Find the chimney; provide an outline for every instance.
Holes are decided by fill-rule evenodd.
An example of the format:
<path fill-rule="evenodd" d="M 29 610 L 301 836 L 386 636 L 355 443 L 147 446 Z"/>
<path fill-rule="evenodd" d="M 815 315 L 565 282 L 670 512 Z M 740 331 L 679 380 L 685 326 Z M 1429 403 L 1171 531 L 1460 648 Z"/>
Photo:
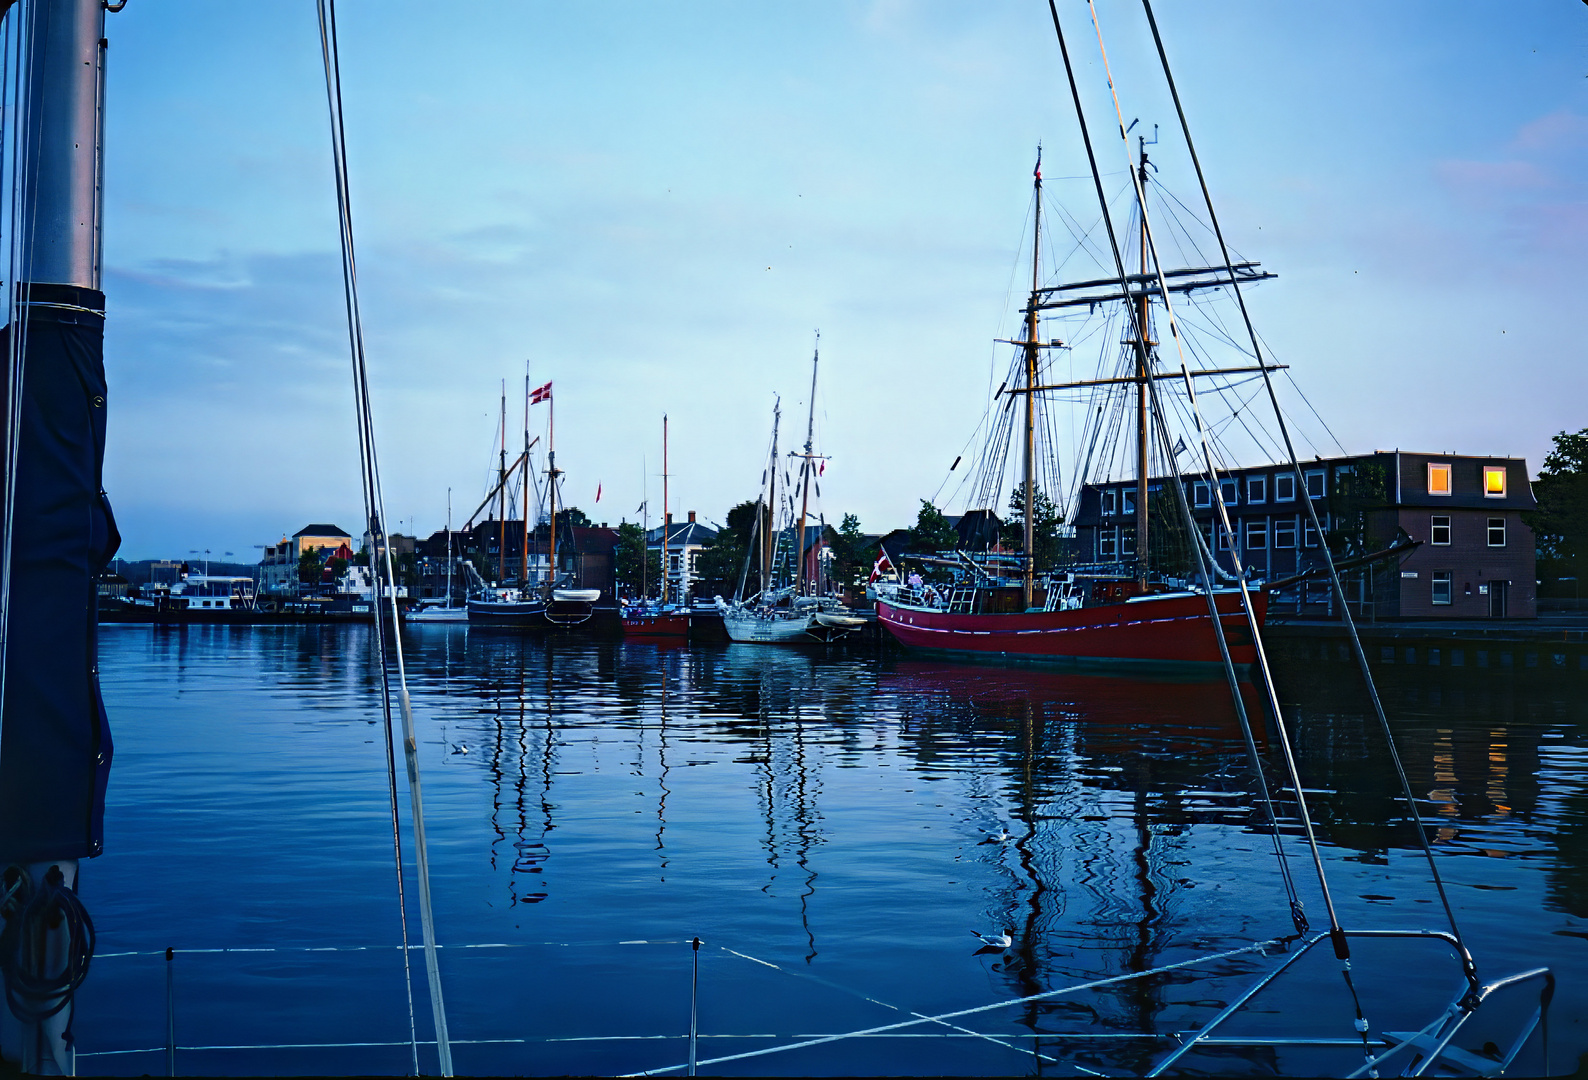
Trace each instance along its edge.
<path fill-rule="evenodd" d="M 688 522 L 692 524 L 696 523 L 696 512 L 692 510 L 688 512 Z"/>
<path fill-rule="evenodd" d="M 669 527 L 673 524 L 673 516 L 671 512 L 666 514 L 665 525 Z"/>

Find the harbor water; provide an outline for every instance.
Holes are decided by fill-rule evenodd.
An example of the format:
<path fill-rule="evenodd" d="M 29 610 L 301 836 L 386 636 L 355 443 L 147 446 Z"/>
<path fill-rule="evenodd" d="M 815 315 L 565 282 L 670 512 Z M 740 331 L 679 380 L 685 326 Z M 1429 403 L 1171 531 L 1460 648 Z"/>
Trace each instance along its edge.
<path fill-rule="evenodd" d="M 1144 681 L 930 661 L 866 649 L 818 651 L 748 645 L 682 647 L 522 636 L 451 624 L 404 630 L 419 740 L 441 976 L 459 1073 L 622 1073 L 681 1066 L 689 1059 L 692 964 L 698 961 L 698 1054 L 702 1074 L 1127 1074 L 1143 1070 L 1280 960 L 1257 950 L 1030 1002 L 1019 999 L 1240 949 L 1294 932 L 1274 848 L 1225 683 Z M 166 1072 L 168 1017 L 174 1022 L 177 1074 L 402 1073 L 437 1069 L 421 950 L 412 950 L 413 1028 L 405 985 L 379 680 L 366 626 L 102 626 L 100 661 L 115 740 L 103 856 L 84 865 L 81 890 L 98 929 L 98 954 L 77 1001 L 78 1072 L 135 1075 Z M 1497 670 L 1386 669 L 1380 684 L 1461 930 L 1485 980 L 1548 964 L 1562 980 L 1550 1014 L 1550 1069 L 1570 1072 L 1588 1043 L 1588 708 L 1574 683 Z M 1379 733 L 1345 667 L 1290 665 L 1280 685 L 1335 904 L 1347 928 L 1448 928 Z M 1358 944 L 1352 977 L 1372 1033 L 1416 1029 L 1459 990 L 1461 972 L 1437 941 Z M 1308 956 L 1227 1032 L 1355 1038 L 1353 1001 L 1326 945 Z M 1185 1062 L 1206 1073 L 1349 1072 L 1364 1063 L 1360 1045 L 1311 1050 L 1219 1048 Z M 1314 932 L 1328 926 L 1318 881 L 1292 801 L 1280 801 L 1278 836 Z M 1505 1045 L 1537 998 L 1536 984 L 1499 995 L 1474 1023 L 1474 1043 Z M 406 792 L 400 792 L 410 941 L 420 942 Z M 1540 1071 L 1536 1039 L 1517 1071 Z"/>

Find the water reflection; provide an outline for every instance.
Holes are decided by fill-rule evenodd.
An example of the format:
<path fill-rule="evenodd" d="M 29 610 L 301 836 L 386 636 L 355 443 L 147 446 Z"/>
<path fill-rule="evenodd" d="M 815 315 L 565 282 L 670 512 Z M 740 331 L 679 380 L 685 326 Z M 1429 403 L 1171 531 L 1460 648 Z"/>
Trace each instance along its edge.
<path fill-rule="evenodd" d="M 622 940 L 698 933 L 911 1007 L 967 1007 L 1163 964 L 1289 932 L 1290 916 L 1244 742 L 1224 682 L 1166 683 L 745 646 L 675 648 L 477 633 L 438 625 L 406 633 L 423 753 L 440 919 L 452 941 Z M 277 774 L 284 837 L 255 838 L 240 796 L 237 822 L 209 827 L 215 837 L 246 836 L 248 851 L 291 849 L 318 882 L 348 857 L 316 816 L 320 805 L 365 787 L 372 864 L 389 858 L 369 635 L 360 627 L 113 628 L 107 636 L 107 671 L 139 671 L 158 703 L 130 732 L 120 799 L 134 790 L 138 742 L 168 729 L 187 740 L 151 767 L 147 799 L 117 820 L 157 819 L 161 799 L 202 774 L 252 792 L 269 753 L 291 762 Z M 1407 672 L 1390 672 L 1382 688 L 1420 807 L 1490 975 L 1553 959 L 1561 945 L 1587 947 L 1588 888 L 1588 798 L 1583 703 L 1566 689 Z M 1280 673 L 1284 709 L 1342 915 L 1349 925 L 1428 924 L 1430 891 L 1381 736 L 1350 680 L 1301 668 Z M 1156 978 L 1022 1007 L 988 1022 L 1031 1035 L 1185 1030 L 1207 1019 L 1248 966 Z M 822 1031 L 847 1016 L 750 993 L 715 1006 L 716 1031 Z M 570 999 L 589 993 L 608 1035 L 652 1031 L 647 1006 L 611 999 L 612 970 L 582 976 L 572 958 L 546 984 Z M 1280 798 L 1277 830 L 1316 923 L 1323 921 L 1291 800 Z M 237 925 L 278 926 L 276 910 L 249 907 L 275 888 L 232 870 Z M 1089 1069 L 1140 1070 L 1155 1046 L 1118 1041 L 1106 1052 L 1064 1051 Z M 470 985 L 465 967 L 452 966 L 459 1005 L 495 1022 L 499 985 Z M 941 1071 L 937 1050 L 897 1043 L 898 1071 Z M 970 931 L 1011 936 L 1009 949 L 979 956 Z M 623 1071 L 593 1043 L 575 1071 Z M 961 1067 L 992 1072 L 1026 1068 L 1015 1059 L 961 1060 Z M 478 1071 L 536 1071 L 533 1060 L 500 1058 Z M 789 1068 L 840 1071 L 847 1058 L 835 1056 Z M 239 731 L 268 751 L 238 758 Z M 1247 687 L 1246 709 L 1264 731 L 1261 702 Z M 224 921 L 209 944 L 232 945 Z M 374 872 L 345 886 L 369 891 Z"/>

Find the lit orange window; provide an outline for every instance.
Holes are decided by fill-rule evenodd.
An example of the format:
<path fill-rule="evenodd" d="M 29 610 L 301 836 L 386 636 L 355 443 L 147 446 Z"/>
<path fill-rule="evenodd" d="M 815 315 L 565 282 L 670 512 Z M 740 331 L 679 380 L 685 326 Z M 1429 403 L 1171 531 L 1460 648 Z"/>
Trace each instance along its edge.
<path fill-rule="evenodd" d="M 1428 463 L 1428 494 L 1446 496 L 1451 495 L 1451 465 L 1447 463 Z"/>
<path fill-rule="evenodd" d="M 1506 481 L 1507 471 L 1504 466 L 1485 466 L 1484 471 L 1484 492 L 1486 497 L 1497 498 L 1503 498 L 1506 494 Z"/>

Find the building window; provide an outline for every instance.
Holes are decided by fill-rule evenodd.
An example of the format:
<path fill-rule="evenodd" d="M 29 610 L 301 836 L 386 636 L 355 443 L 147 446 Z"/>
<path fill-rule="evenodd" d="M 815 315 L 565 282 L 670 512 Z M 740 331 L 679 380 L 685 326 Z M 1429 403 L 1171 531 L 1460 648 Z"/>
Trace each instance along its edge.
<path fill-rule="evenodd" d="M 1293 501 L 1295 497 L 1295 478 L 1293 474 L 1277 474 L 1274 479 L 1274 501 L 1283 502 Z"/>
<path fill-rule="evenodd" d="M 1117 527 L 1099 527 L 1098 534 L 1098 557 L 1100 561 L 1111 561 L 1116 559 L 1117 545 L 1116 547 Z"/>
<path fill-rule="evenodd" d="M 1136 493 L 1135 489 L 1128 488 L 1121 491 L 1121 507 L 1123 515 L 1134 515 L 1136 512 Z"/>
<path fill-rule="evenodd" d="M 1452 571 L 1433 571 L 1431 576 L 1432 582 L 1432 604 L 1437 605 L 1448 605 L 1452 603 Z"/>
<path fill-rule="evenodd" d="M 1314 527 L 1312 522 L 1309 518 L 1304 521 L 1303 530 L 1303 541 L 1306 548 L 1317 548 L 1319 544 L 1319 533 Z M 1319 524 L 1326 530 L 1328 526 L 1328 515 L 1319 515 Z"/>
<path fill-rule="evenodd" d="M 1428 473 L 1428 495 L 1447 496 L 1452 495 L 1451 474 L 1451 465 L 1447 463 L 1429 463 L 1427 467 Z"/>
<path fill-rule="evenodd" d="M 1268 539 L 1268 522 L 1264 520 L 1249 520 L 1245 523 L 1246 533 L 1246 541 L 1245 546 L 1248 551 L 1266 550 Z"/>
<path fill-rule="evenodd" d="M 1259 503 L 1266 502 L 1267 480 L 1265 476 L 1247 477 L 1247 503 Z"/>
<path fill-rule="evenodd" d="M 1222 523 L 1216 521 L 1212 523 L 1214 529 L 1217 534 L 1217 551 L 1230 551 L 1229 533 L 1223 528 Z"/>
<path fill-rule="evenodd" d="M 1325 495 L 1325 473 L 1320 470 L 1310 471 L 1305 474 L 1306 493 L 1309 499 L 1323 499 Z"/>
<path fill-rule="evenodd" d="M 1101 492 L 1102 504 L 1102 508 L 1101 513 L 1105 516 L 1113 516 L 1117 511 L 1117 492 L 1112 489 Z"/>
<path fill-rule="evenodd" d="M 1236 481 L 1232 479 L 1220 480 L 1220 490 L 1221 498 L 1226 506 L 1232 506 L 1238 504 L 1238 486 Z"/>
<path fill-rule="evenodd" d="M 1273 548 L 1278 549 L 1294 549 L 1296 545 L 1297 524 L 1294 516 L 1275 519 L 1273 523 Z"/>
<path fill-rule="evenodd" d="M 1492 547 L 1506 547 L 1506 522 L 1504 518 L 1489 518 L 1487 528 L 1487 546 Z"/>
<path fill-rule="evenodd" d="M 1194 506 L 1201 508 L 1209 507 L 1211 503 L 1211 494 L 1210 485 L 1205 481 L 1197 481 L 1192 485 Z"/>
<path fill-rule="evenodd" d="M 1451 544 L 1451 518 L 1447 516 L 1434 515 L 1431 519 L 1431 544 L 1438 546 L 1447 546 Z"/>
<path fill-rule="evenodd" d="M 1121 558 L 1134 558 L 1136 553 L 1136 529 L 1134 525 L 1126 525 L 1121 530 L 1120 550 Z"/>
<path fill-rule="evenodd" d="M 1484 493 L 1487 498 L 1504 498 L 1506 494 L 1506 485 L 1507 471 L 1504 466 L 1484 466 Z"/>

